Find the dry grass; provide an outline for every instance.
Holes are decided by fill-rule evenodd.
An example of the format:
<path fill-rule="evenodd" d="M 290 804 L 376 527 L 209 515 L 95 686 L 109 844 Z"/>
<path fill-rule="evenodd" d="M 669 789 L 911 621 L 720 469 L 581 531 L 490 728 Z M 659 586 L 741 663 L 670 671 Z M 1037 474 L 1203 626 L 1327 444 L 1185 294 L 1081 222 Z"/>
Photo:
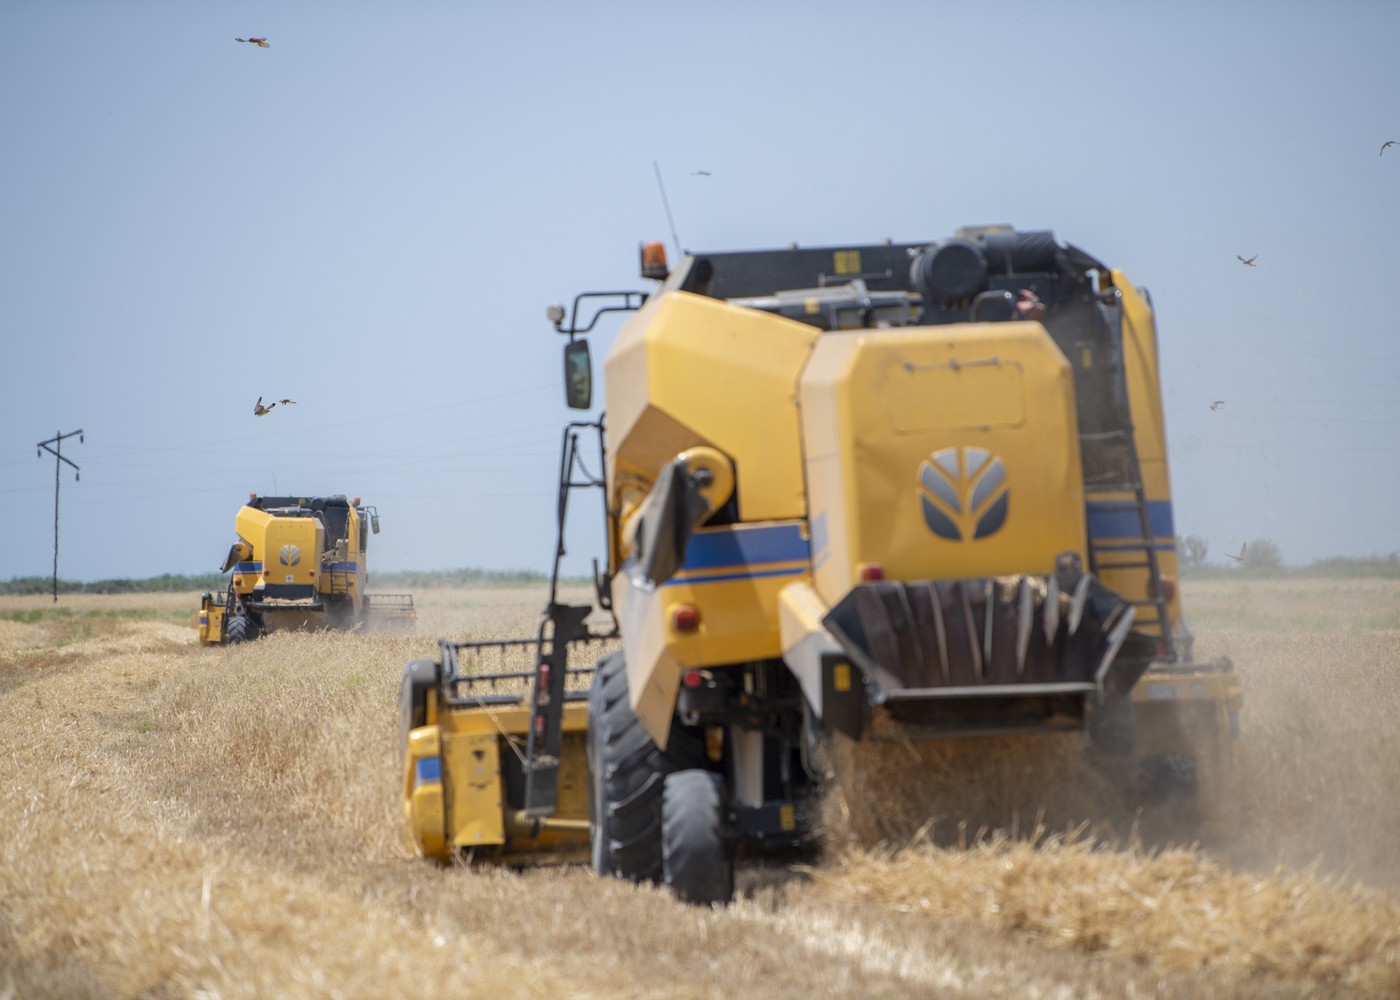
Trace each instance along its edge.
<path fill-rule="evenodd" d="M 1262 973 L 1293 981 L 1344 985 L 1385 997 L 1400 994 L 1400 906 L 1386 896 L 1355 887 L 1349 890 L 1321 883 L 1309 874 L 1281 873 L 1262 878 L 1230 874 L 1184 850 L 1150 854 L 1105 849 L 1089 840 L 994 838 L 969 850 L 913 848 L 885 855 L 853 851 L 817 875 L 833 895 L 863 899 L 931 920 L 961 919 L 972 913 L 993 932 L 1027 932 L 1042 941 L 1090 953 L 1106 951 L 1132 956 L 1160 971 L 1208 969 L 1236 979 Z"/>
<path fill-rule="evenodd" d="M 1400 913 L 1388 895 L 1296 867 L 1314 862 L 1381 888 L 1400 886 L 1393 832 L 1400 765 L 1393 752 L 1400 687 L 1395 635 L 1367 625 L 1396 606 L 1396 588 L 1338 596 L 1334 626 L 1292 630 L 1268 616 L 1268 585 L 1252 584 L 1248 596 L 1187 588 L 1191 608 L 1230 605 L 1229 619 L 1207 626 L 1196 616 L 1203 652 L 1233 654 L 1248 688 L 1235 833 L 1213 856 L 1104 850 L 1084 841 L 986 839 L 958 849 L 955 822 L 928 844 L 897 852 L 845 848 L 810 873 L 765 868 L 741 871 L 742 899 L 724 911 L 683 907 L 657 889 L 600 881 L 577 867 L 517 873 L 432 866 L 406 857 L 397 837 L 397 677 L 405 660 L 435 653 L 437 635 L 460 639 L 533 634 L 543 590 L 420 591 L 418 631 L 410 635 L 279 635 L 234 649 L 199 649 L 190 626 L 104 614 L 110 609 L 181 616 L 195 595 L 64 598 L 60 605 L 94 614 L 85 635 L 48 620 L 0 623 L 0 998 L 535 995 L 705 997 L 755 990 L 769 996 L 1380 996 L 1400 993 Z M 990 765 L 996 778 L 965 787 L 975 809 L 955 809 L 946 797 L 906 808 L 880 836 L 897 836 L 905 823 L 975 811 L 1022 831 L 1094 811 L 1095 793 L 1071 782 L 1054 795 L 1023 795 L 1037 765 L 1071 758 L 1043 747 Z M 847 785 L 847 808 L 864 817 L 900 812 L 887 803 L 859 801 Z M 0 617 L 33 599 L 1 598 Z M 1064 816 L 1023 805 L 1039 797 Z"/>

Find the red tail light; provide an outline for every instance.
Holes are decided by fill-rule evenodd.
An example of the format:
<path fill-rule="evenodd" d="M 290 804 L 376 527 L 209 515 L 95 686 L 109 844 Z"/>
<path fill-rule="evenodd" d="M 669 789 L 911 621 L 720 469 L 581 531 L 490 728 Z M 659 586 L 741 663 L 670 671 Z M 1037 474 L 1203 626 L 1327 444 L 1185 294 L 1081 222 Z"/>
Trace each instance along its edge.
<path fill-rule="evenodd" d="M 883 566 L 878 563 L 863 563 L 858 565 L 858 573 L 860 581 L 864 583 L 880 582 L 884 580 L 884 573 Z"/>
<path fill-rule="evenodd" d="M 680 632 L 692 632 L 699 628 L 700 617 L 698 609 L 691 605 L 678 605 L 671 610 L 671 622 L 674 630 Z"/>
<path fill-rule="evenodd" d="M 692 670 L 684 673 L 682 679 L 683 684 L 686 688 L 693 689 L 700 687 L 704 679 L 701 672 Z"/>

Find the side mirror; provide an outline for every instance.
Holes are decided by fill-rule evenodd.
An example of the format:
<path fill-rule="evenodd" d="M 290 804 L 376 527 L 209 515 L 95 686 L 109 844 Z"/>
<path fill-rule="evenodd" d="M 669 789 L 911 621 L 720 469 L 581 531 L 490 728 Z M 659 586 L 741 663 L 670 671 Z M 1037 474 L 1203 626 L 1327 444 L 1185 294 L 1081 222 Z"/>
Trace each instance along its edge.
<path fill-rule="evenodd" d="M 370 523 L 372 532 L 377 535 L 380 531 L 379 516 L 376 514 L 371 516 Z"/>
<path fill-rule="evenodd" d="M 590 353 L 587 340 L 571 340 L 564 348 L 564 374 L 567 406 L 572 409 L 586 410 L 591 407 L 592 378 Z"/>

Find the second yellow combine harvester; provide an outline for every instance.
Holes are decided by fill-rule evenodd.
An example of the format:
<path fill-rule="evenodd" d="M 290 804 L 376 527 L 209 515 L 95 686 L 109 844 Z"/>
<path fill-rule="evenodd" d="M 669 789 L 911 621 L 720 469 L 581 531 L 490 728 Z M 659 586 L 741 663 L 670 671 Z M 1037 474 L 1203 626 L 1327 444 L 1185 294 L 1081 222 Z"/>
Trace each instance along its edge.
<path fill-rule="evenodd" d="M 606 359 L 607 422 L 568 425 L 560 474 L 560 545 L 569 494 L 600 487 L 609 556 L 597 580 L 598 609 L 550 603 L 536 639 L 441 644 L 441 656 L 407 665 L 402 688 L 403 800 L 408 832 L 421 854 L 515 861 L 587 850 L 596 871 L 634 880 L 661 879 L 690 901 L 729 900 L 735 859 L 756 847 L 810 839 L 820 778 L 812 757 L 821 739 L 939 739 L 1083 729 L 1097 753 L 1131 765 L 1133 794 L 1209 818 L 1227 769 L 1242 695 L 1228 661 L 1196 664 L 1181 615 L 1154 318 L 1149 298 L 1120 272 L 1048 233 L 989 226 L 932 242 L 689 254 L 671 271 L 658 244 L 643 248 L 643 275 L 661 282 L 655 293 L 586 293 L 549 314 L 563 334 L 569 405 L 588 407 L 592 380 L 586 339 L 600 313 L 633 310 Z"/>
<path fill-rule="evenodd" d="M 260 496 L 253 494 L 238 512 L 235 522 L 237 537 L 220 570 L 231 575 L 226 595 L 203 594 L 199 616 L 199 637 L 204 644 L 240 643 L 281 628 L 328 628 L 340 630 L 406 626 L 416 619 L 411 594 L 367 594 L 366 555 L 370 533 L 380 531 L 377 509 L 341 495 L 324 497 Z"/>

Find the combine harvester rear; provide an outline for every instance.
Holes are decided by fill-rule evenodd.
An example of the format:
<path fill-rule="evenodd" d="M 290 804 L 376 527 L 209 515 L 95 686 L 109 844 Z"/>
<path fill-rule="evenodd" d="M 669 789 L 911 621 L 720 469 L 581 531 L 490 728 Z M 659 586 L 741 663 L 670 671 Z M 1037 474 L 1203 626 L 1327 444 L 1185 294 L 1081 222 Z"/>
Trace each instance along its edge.
<path fill-rule="evenodd" d="M 822 739 L 943 739 L 1085 730 L 1089 752 L 1112 763 L 1133 797 L 1209 823 L 1228 772 L 1242 693 L 1228 661 L 1194 663 L 1180 605 L 1153 311 L 1147 296 L 1122 274 L 1049 234 L 991 226 L 931 243 L 693 254 L 669 271 L 660 244 L 643 248 L 643 275 L 661 282 L 657 292 L 586 293 L 549 312 L 565 346 L 566 393 L 571 407 L 590 406 L 592 378 L 586 335 L 603 312 L 632 311 L 606 359 L 608 422 L 568 424 L 560 463 L 559 555 L 571 492 L 598 487 L 609 553 L 593 609 L 550 602 L 536 639 L 442 644 L 441 657 L 407 665 L 402 690 L 403 793 L 409 839 L 422 854 L 518 861 L 588 850 L 595 871 L 634 880 L 661 879 L 690 901 L 729 900 L 736 857 L 813 838 L 820 778 L 812 757 Z"/>
<path fill-rule="evenodd" d="M 367 594 L 366 554 L 370 532 L 379 533 L 379 519 L 376 509 L 341 495 L 326 497 L 263 497 L 253 494 L 236 516 L 237 539 L 220 570 L 231 575 L 228 591 L 220 598 L 204 593 L 199 614 L 199 637 L 204 644 L 240 643 L 280 629 L 319 628 L 373 631 L 411 627 L 417 617 L 411 594 Z"/>

